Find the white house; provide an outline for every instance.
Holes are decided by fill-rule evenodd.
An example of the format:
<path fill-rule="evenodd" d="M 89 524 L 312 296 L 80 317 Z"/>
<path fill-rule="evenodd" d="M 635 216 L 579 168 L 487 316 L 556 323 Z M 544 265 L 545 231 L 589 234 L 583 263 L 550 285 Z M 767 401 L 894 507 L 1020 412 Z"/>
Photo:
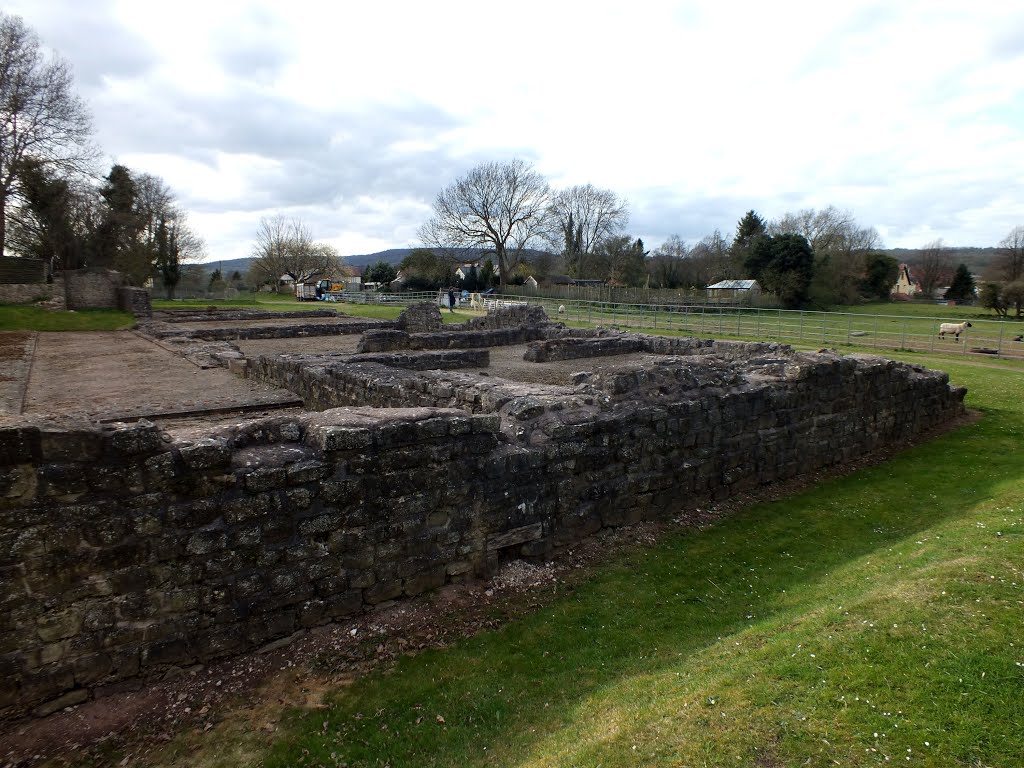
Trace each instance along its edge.
<path fill-rule="evenodd" d="M 482 267 L 482 263 L 479 262 L 475 263 L 465 263 L 456 269 L 455 274 L 459 280 L 465 281 L 469 275 L 471 270 L 475 268 L 478 276 Z"/>

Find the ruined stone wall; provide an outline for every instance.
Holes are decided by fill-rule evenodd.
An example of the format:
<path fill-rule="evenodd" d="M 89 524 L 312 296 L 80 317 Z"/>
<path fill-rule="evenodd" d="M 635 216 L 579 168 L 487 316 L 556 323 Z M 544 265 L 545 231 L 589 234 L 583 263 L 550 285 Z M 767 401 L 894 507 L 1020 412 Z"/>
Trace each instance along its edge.
<path fill-rule="evenodd" d="M 152 309 L 150 293 L 147 289 L 135 287 L 123 286 L 118 289 L 118 308 L 131 313 L 138 318 L 148 318 L 152 316 Z"/>
<path fill-rule="evenodd" d="M 487 572 L 502 557 L 542 555 L 603 528 L 679 513 L 690 505 L 849 460 L 961 414 L 964 390 L 949 386 L 944 374 L 879 358 L 791 353 L 756 357 L 743 367 L 721 358 L 669 357 L 657 366 L 599 372 L 573 390 L 474 381 L 470 374 L 433 372 L 417 375 L 375 363 L 360 364 L 365 381 L 393 377 L 391 384 L 439 401 L 446 385 L 464 410 L 348 408 L 264 419 L 176 443 L 150 424 L 104 427 L 11 422 L 0 430 L 0 714 L 43 713 L 119 689 L 125 681 L 256 647 L 276 638 L 471 574 Z"/>
<path fill-rule="evenodd" d="M 52 299 L 56 292 L 54 284 L 40 283 L 32 283 L 28 284 L 0 284 L 0 304 L 28 304 Z M 64 286 L 60 286 L 61 291 Z"/>
<path fill-rule="evenodd" d="M 115 308 L 119 307 L 118 290 L 123 284 L 123 280 L 119 273 L 111 270 L 91 269 L 70 270 L 65 272 L 66 303 L 68 308 L 74 310 L 96 308 Z"/>

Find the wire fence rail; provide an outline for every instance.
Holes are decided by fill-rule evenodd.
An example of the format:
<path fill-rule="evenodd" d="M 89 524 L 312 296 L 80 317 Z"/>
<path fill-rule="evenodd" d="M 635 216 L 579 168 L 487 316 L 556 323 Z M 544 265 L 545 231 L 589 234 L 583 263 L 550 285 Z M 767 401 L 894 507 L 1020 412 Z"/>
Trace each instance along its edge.
<path fill-rule="evenodd" d="M 486 304 L 506 305 L 525 303 L 542 305 L 550 317 L 568 321 L 638 330 L 658 330 L 703 337 L 732 337 L 829 347 L 854 346 L 890 350 L 991 355 L 1024 359 L 1024 325 L 1012 321 L 975 319 L 956 337 L 951 333 L 939 338 L 940 324 L 950 322 L 950 318 L 809 311 L 705 305 L 639 304 L 599 301 L 567 301 L 519 296 L 498 295 L 486 297 Z"/>

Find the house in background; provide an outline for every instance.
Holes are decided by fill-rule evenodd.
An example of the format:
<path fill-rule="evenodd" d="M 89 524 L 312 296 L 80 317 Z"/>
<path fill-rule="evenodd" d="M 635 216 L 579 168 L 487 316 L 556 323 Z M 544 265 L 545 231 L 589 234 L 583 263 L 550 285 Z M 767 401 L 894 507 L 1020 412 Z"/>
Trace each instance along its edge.
<path fill-rule="evenodd" d="M 919 287 L 912 279 L 909 272 L 909 266 L 904 263 L 899 265 L 899 270 L 897 280 L 891 291 L 891 295 L 895 296 L 912 297 L 920 291 Z"/>
<path fill-rule="evenodd" d="M 705 287 L 708 302 L 713 303 L 742 303 L 755 299 L 763 291 L 755 279 L 727 279 Z"/>
<path fill-rule="evenodd" d="M 455 270 L 455 274 L 458 279 L 464 282 L 468 277 L 472 269 L 475 269 L 478 277 L 482 268 L 482 263 L 477 262 L 475 263 L 465 263 L 463 264 Z"/>

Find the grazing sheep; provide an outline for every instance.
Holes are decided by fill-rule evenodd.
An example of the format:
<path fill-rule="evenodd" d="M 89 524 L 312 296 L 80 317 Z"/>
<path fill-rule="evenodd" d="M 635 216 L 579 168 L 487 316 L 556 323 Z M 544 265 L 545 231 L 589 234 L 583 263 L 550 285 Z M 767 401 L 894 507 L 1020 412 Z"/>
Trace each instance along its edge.
<path fill-rule="evenodd" d="M 564 315 L 567 313 L 567 309 L 566 309 L 565 305 L 560 305 L 557 310 L 559 316 Z"/>
<path fill-rule="evenodd" d="M 966 321 L 959 323 L 941 323 L 939 331 L 939 338 L 944 338 L 946 334 L 953 334 L 958 341 L 959 335 L 966 330 L 966 328 L 972 327 L 971 323 Z"/>
<path fill-rule="evenodd" d="M 1014 337 L 1013 341 L 1018 342 L 1024 342 L 1024 335 L 1019 335 L 1015 337 Z"/>

